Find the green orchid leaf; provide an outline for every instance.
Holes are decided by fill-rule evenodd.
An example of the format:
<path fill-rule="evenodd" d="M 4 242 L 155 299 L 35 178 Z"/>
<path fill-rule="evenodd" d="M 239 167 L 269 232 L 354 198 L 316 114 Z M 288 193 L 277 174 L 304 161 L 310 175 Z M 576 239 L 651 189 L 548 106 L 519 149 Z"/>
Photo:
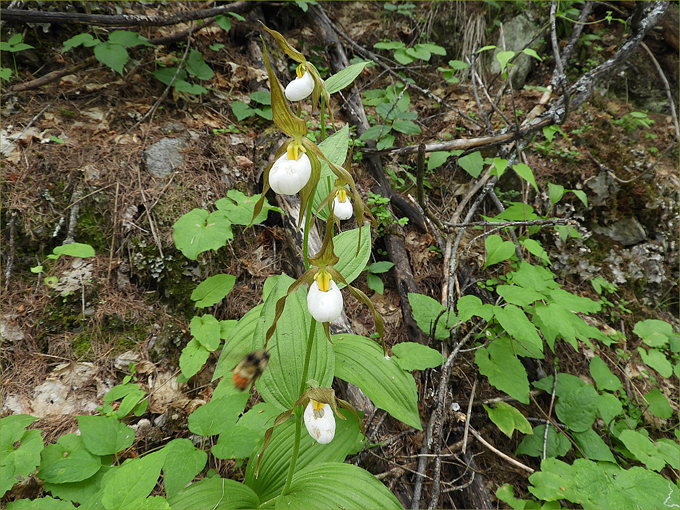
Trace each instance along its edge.
<path fill-rule="evenodd" d="M 402 509 L 402 506 L 392 492 L 372 474 L 365 470 L 353 465 L 340 462 L 326 462 L 295 472 L 289 493 L 281 496 L 276 502 L 276 509 L 372 508 L 389 509 Z M 332 492 L 327 488 L 332 487 Z"/>
<path fill-rule="evenodd" d="M 364 269 L 371 255 L 371 248 L 370 225 L 363 225 L 361 234 L 358 228 L 343 232 L 334 238 L 334 252 L 338 255 L 338 260 L 334 265 L 348 283 L 352 283 Z M 359 254 L 356 253 L 356 245 L 361 236 L 361 242 Z M 338 282 L 341 289 L 345 286 L 342 282 Z"/>
<path fill-rule="evenodd" d="M 257 388 L 265 401 L 274 404 L 282 410 L 291 409 L 299 397 L 301 379 L 302 379 L 309 332 L 313 320 L 307 308 L 307 289 L 301 287 L 304 282 L 310 283 L 314 273 L 312 269 L 296 281 L 286 275 L 282 275 L 266 300 L 256 327 L 254 338 L 270 337 L 268 348 L 270 357 L 268 366 L 257 384 Z M 334 367 L 333 351 L 323 332 L 323 325 L 315 322 L 314 335 L 307 378 L 316 380 L 320 385 L 329 387 L 332 382 Z M 285 310 L 280 304 L 285 302 Z"/>
<path fill-rule="evenodd" d="M 395 418 L 418 429 L 422 429 L 417 406 L 417 392 L 413 376 L 401 368 L 395 359 L 387 357 L 379 346 L 373 341 L 365 337 L 353 335 L 333 335 L 335 358 L 335 375 L 340 378 L 357 386 L 371 399 L 376 406 L 387 411 Z"/>
<path fill-rule="evenodd" d="M 218 477 L 205 478 L 186 487 L 176 494 L 167 499 L 172 509 L 181 510 L 190 510 L 200 508 L 248 509 L 259 508 L 260 500 L 255 492 L 247 486 L 234 480 Z"/>
<path fill-rule="evenodd" d="M 352 84 L 354 80 L 358 77 L 366 66 L 373 62 L 367 61 L 353 64 L 343 69 L 326 80 L 326 89 L 329 94 L 332 94 L 341 90 Z"/>

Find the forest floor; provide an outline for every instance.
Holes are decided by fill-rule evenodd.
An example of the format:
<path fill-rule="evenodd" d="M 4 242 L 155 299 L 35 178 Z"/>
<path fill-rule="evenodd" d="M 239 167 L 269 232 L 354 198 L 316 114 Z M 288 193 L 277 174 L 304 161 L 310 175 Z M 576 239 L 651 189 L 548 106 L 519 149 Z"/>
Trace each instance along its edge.
<path fill-rule="evenodd" d="M 189 323 L 193 314 L 192 290 L 203 278 L 220 272 L 237 276 L 231 296 L 211 309 L 218 320 L 238 319 L 261 301 L 264 279 L 282 271 L 293 275 L 295 254 L 285 246 L 285 229 L 277 213 L 249 230 L 237 227 L 229 246 L 196 262 L 186 259 L 173 245 L 173 223 L 195 207 L 208 208 L 234 188 L 248 195 L 262 191 L 261 176 L 279 140 L 271 122 L 256 115 L 239 122 L 232 111 L 231 101 L 249 102 L 250 93 L 268 89 L 266 76 L 251 45 L 260 43 L 258 19 L 278 30 L 321 69 L 325 68 L 324 43 L 305 22 L 305 13 L 292 3 L 283 8 L 262 2 L 250 10 L 226 32 L 214 25 L 197 32 L 192 43 L 215 73 L 202 97 L 171 91 L 149 119 L 144 117 L 167 88 L 150 74 L 159 64 L 181 60 L 185 47 L 172 44 L 153 50 L 134 48 L 123 77 L 97 62 L 32 91 L 13 92 L 11 86 L 89 58 L 92 50 L 81 47 L 61 55 L 63 41 L 87 29 L 79 26 L 10 26 L 25 31 L 24 40 L 36 45 L 30 34 L 40 33 L 41 47 L 17 56 L 18 73 L 2 94 L 3 163 L 0 176 L 2 195 L 2 415 L 25 413 L 43 418 L 36 424 L 48 442 L 77 428 L 75 417 L 101 405 L 101 395 L 129 373 L 129 363 L 150 363 L 157 376 L 174 382 L 181 348 L 190 340 Z M 549 213 L 548 183 L 587 192 L 588 207 L 570 194 L 551 214 L 578 220 L 585 239 L 562 242 L 550 233 L 541 236 L 563 288 L 598 301 L 601 297 L 589 281 L 600 275 L 618 288 L 607 296 L 612 305 L 593 317 L 597 328 L 630 334 L 635 322 L 654 317 L 678 326 L 678 142 L 667 104 L 652 112 L 650 97 L 665 102 L 665 87 L 647 52 L 639 48 L 612 83 L 602 84 L 586 104 L 571 113 L 552 142 L 539 134 L 525 153 L 541 194 L 511 178 L 498 181 L 502 199 L 529 203 L 542 214 Z M 460 53 L 463 40 L 448 32 L 461 30 L 463 16 L 479 15 L 486 26 L 477 32 L 477 47 L 495 43 L 498 31 L 492 20 L 492 7 L 471 1 L 466 7 L 423 2 L 409 14 L 390 13 L 378 2 L 324 4 L 332 19 L 358 44 L 368 49 L 381 40 L 435 40 L 450 56 L 424 63 L 412 72 L 416 83 L 475 119 L 479 112 L 469 76 L 457 84 L 447 83 L 436 69 Z M 421 134 L 397 134 L 394 145 L 401 146 L 483 136 L 485 130 L 411 88 L 410 111 L 417 112 Z M 403 228 L 405 246 L 419 291 L 441 301 L 445 262 L 435 233 L 408 223 Z M 182 419 L 211 394 L 211 374 L 218 356 L 212 355 L 205 369 L 186 384 L 172 382 L 148 413 L 151 420 L 172 408 L 177 424 L 158 433 L 166 437 L 184 437 L 188 432 Z M 423 434 L 405 435 L 365 461 L 364 468 L 379 474 L 394 493 L 416 468 Z M 427 174 L 429 202 L 440 218 L 448 218 L 475 181 L 451 160 Z M 388 347 L 408 339 L 398 290 L 389 272 L 384 274 L 384 294 L 373 291 L 361 276 L 356 282 L 384 317 Z M 554 62 L 544 49 L 544 61 L 536 62 L 524 88 L 505 95 L 499 107 L 509 115 L 525 116 L 537 104 L 552 73 Z M 521 495 L 527 488 L 526 474 L 476 442 L 473 455 L 490 495 L 503 483 L 512 483 Z M 587 28 L 601 50 L 583 44 L 566 73 L 573 80 L 610 55 L 620 42 L 621 28 L 600 23 Z M 501 395 L 483 379 L 478 379 L 473 352 L 461 357 L 452 372 L 451 398 L 465 408 L 476 380 L 476 405 Z M 182 140 L 181 161 L 167 178 L 150 175 L 145 150 L 162 139 Z M 401 197 L 415 196 L 415 154 L 382 157 L 389 182 Z M 484 243 L 471 243 L 473 233 L 462 242 L 470 280 L 483 281 L 507 270 L 502 264 L 484 270 Z M 677 53 L 653 33 L 647 42 L 664 69 L 677 104 Z M 468 417 L 487 440 L 512 456 L 520 439 L 509 440 L 493 427 L 480 406 Z M 561 370 L 588 379 L 588 350 L 558 349 Z M 50 261 L 47 256 L 68 238 L 91 245 L 97 254 L 85 261 L 64 257 Z M 376 66 L 367 68 L 357 80 L 360 91 L 384 89 L 395 81 Z M 429 420 L 432 382 L 439 374 L 433 370 L 416 374 L 424 424 Z M 368 312 L 348 299 L 347 315 L 356 334 L 371 335 L 373 324 Z M 612 225 L 633 217 L 645 235 L 629 244 L 611 238 Z M 651 383 L 636 372 L 637 341 L 612 356 L 629 357 L 628 382 L 643 391 Z M 362 194 L 367 201 L 376 183 L 359 156 L 351 164 Z M 404 426 L 386 419 L 375 442 L 400 434 Z M 56 397 L 44 385 L 47 380 L 74 381 L 70 390 Z M 189 25 L 141 29 L 147 38 L 169 35 Z M 211 458 L 211 466 L 224 475 L 239 471 L 235 464 Z M 371 261 L 385 260 L 382 236 L 376 236 Z M 657 382 L 677 398 L 677 377 Z M 332 104 L 338 126 L 348 122 L 339 102 Z M 132 450 L 142 454 L 150 437 L 138 437 Z M 182 1 L 167 8 L 174 10 L 198 8 L 198 4 Z M 459 440 L 461 427 L 450 426 L 449 445 Z M 496 215 L 490 202 L 482 207 L 481 215 Z M 57 287 L 46 286 L 45 279 L 59 277 Z M 522 461 L 535 468 L 539 460 L 523 457 Z M 530 417 L 536 411 L 530 406 L 519 406 Z M 31 271 L 43 265 L 44 275 Z"/>

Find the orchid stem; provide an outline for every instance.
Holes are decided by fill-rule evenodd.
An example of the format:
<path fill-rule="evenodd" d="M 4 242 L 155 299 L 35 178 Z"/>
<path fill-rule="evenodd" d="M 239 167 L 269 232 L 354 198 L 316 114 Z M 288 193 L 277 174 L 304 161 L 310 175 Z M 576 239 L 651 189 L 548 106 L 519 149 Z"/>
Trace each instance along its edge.
<path fill-rule="evenodd" d="M 297 459 L 299 453 L 301 430 L 303 418 L 302 414 L 304 411 L 303 406 L 298 406 L 295 414 L 296 418 L 296 427 L 294 439 L 294 444 L 288 474 L 284 488 L 282 492 L 282 496 L 289 493 L 292 480 L 296 465 Z M 316 321 L 312 316 L 311 320 L 302 378 L 299 394 L 301 397 L 304 392 L 307 382 L 309 365 L 316 329 Z"/>
<path fill-rule="evenodd" d="M 311 220 L 313 207 L 313 198 L 316 192 L 316 186 L 311 195 L 307 208 L 306 213 L 304 230 L 303 237 L 303 259 L 305 270 L 309 270 L 308 250 L 309 232 L 311 224 Z M 302 211 L 299 213 L 302 214 Z"/>
<path fill-rule="evenodd" d="M 322 141 L 326 139 L 325 115 L 325 100 L 322 93 L 321 100 L 320 116 L 321 122 L 321 135 Z"/>

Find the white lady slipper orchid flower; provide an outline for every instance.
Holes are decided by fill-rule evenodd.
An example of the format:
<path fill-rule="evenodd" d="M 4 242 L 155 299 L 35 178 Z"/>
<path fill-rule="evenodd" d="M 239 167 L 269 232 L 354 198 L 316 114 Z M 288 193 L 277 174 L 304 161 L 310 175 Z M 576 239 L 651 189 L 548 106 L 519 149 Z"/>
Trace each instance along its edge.
<path fill-rule="evenodd" d="M 301 152 L 295 143 L 291 143 L 288 148 L 287 153 L 281 156 L 272 166 L 269 173 L 269 182 L 270 186 L 277 194 L 288 195 L 292 195 L 297 193 L 306 185 L 310 178 L 312 169 L 310 158 L 305 153 Z"/>
<path fill-rule="evenodd" d="M 331 278 L 329 274 L 323 271 L 318 273 L 308 292 L 307 300 L 309 312 L 316 321 L 321 322 L 332 322 L 339 318 L 343 309 L 343 298 L 340 290 Z"/>
<path fill-rule="evenodd" d="M 310 435 L 320 444 L 326 444 L 332 441 L 334 437 L 336 426 L 335 418 L 331 406 L 311 399 L 304 412 L 304 419 L 305 425 Z"/>
<path fill-rule="evenodd" d="M 310 72 L 305 69 L 302 64 L 297 67 L 296 72 L 297 77 L 287 85 L 284 92 L 287 99 L 291 101 L 300 101 L 308 97 L 312 92 L 315 85 L 314 80 Z"/>
<path fill-rule="evenodd" d="M 341 220 L 346 220 L 351 218 L 353 214 L 353 207 L 345 189 L 339 189 L 334 199 L 333 212 L 336 217 Z"/>

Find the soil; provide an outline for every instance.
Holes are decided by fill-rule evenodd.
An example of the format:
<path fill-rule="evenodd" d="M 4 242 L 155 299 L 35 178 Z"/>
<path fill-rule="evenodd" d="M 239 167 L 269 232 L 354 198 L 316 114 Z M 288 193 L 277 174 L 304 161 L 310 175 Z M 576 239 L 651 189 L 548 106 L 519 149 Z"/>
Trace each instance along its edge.
<path fill-rule="evenodd" d="M 150 72 L 183 59 L 185 41 L 154 48 L 129 48 L 130 60 L 122 76 L 99 62 L 33 90 L 14 92 L 11 87 L 81 62 L 92 55 L 91 48 L 79 47 L 62 54 L 59 50 L 67 38 L 94 28 L 82 25 L 2 24 L 2 40 L 19 31 L 34 49 L 2 56 L 2 65 L 18 71 L 2 90 L 3 163 L 0 175 L 2 216 L 2 416 L 21 413 L 36 415 L 46 443 L 77 429 L 74 415 L 92 412 L 107 391 L 129 373 L 130 360 L 172 381 L 182 347 L 190 340 L 189 323 L 195 312 L 190 292 L 206 277 L 222 272 L 237 276 L 231 296 L 209 310 L 218 320 L 238 319 L 261 301 L 264 279 L 282 271 L 293 275 L 295 253 L 286 247 L 285 227 L 278 214 L 270 214 L 266 223 L 247 230 L 234 225 L 234 238 L 227 247 L 189 261 L 173 244 L 173 223 L 194 208 L 210 208 L 232 188 L 250 195 L 262 192 L 262 174 L 281 138 L 270 122 L 256 115 L 237 122 L 231 104 L 269 86 L 253 45 L 261 44 L 259 20 L 279 31 L 325 73 L 325 44 L 305 22 L 305 13 L 293 4 L 254 3 L 228 33 L 214 24 L 196 33 L 191 42 L 215 73 L 202 97 L 169 90 Z M 654 317 L 678 326 L 678 144 L 664 85 L 648 54 L 640 48 L 612 82 L 600 85 L 587 104 L 573 112 L 550 144 L 541 133 L 525 153 L 541 194 L 508 175 L 498 182 L 500 199 L 533 204 L 539 214 L 549 213 L 548 183 L 588 192 L 588 207 L 570 193 L 550 214 L 578 220 L 585 239 L 562 242 L 547 229 L 539 234 L 563 286 L 569 291 L 599 300 L 590 280 L 598 274 L 619 287 L 609 298 L 630 313 L 615 308 L 592 317 L 597 327 L 630 335 L 635 322 Z M 481 19 L 486 26 L 474 33 L 479 46 L 496 43 L 497 22 L 517 14 L 510 6 L 499 10 L 482 2 L 418 3 L 413 15 L 391 13 L 379 2 L 323 3 L 331 18 L 359 45 L 371 50 L 380 40 L 431 40 L 447 49 L 447 58 L 434 57 L 410 74 L 417 83 L 468 115 L 480 118 L 474 91 L 465 74 L 457 84 L 447 83 L 436 69 L 463 51 L 466 20 Z M 187 434 L 186 415 L 211 396 L 211 374 L 218 356 L 212 355 L 203 371 L 186 384 L 172 383 L 166 395 L 158 397 L 144 417 L 150 421 L 173 410 L 165 428 L 139 435 L 129 456 Z M 503 437 L 478 404 L 500 395 L 484 378 L 478 378 L 471 352 L 455 364 L 451 378 L 451 398 L 466 409 L 474 382 L 478 382 L 470 421 L 486 440 L 512 456 L 521 439 Z M 411 111 L 417 112 L 422 132 L 413 136 L 397 133 L 396 146 L 484 136 L 485 130 L 411 89 Z M 363 467 L 379 475 L 407 506 L 423 433 L 407 434 L 364 459 Z M 406 224 L 404 239 L 419 291 L 441 301 L 443 258 L 435 233 Z M 427 174 L 429 203 L 437 216 L 448 219 L 474 180 L 451 160 Z M 495 489 L 510 482 L 521 497 L 527 488 L 527 475 L 478 443 L 471 443 L 476 466 L 495 505 Z M 590 25 L 585 32 L 599 38 L 594 46 L 580 45 L 567 73 L 571 82 L 615 52 L 624 34 L 621 26 Z M 385 294 L 375 293 L 360 276 L 356 286 L 369 295 L 385 321 L 389 347 L 407 339 L 398 290 L 390 273 L 384 273 Z M 529 76 L 526 89 L 503 95 L 498 109 L 521 117 L 535 107 L 555 65 L 548 50 Z M 183 140 L 181 161 L 166 178 L 150 175 L 145 150 L 167 138 Z M 99 2 L 97 13 L 169 14 L 201 7 L 192 1 L 165 4 Z M 403 196 L 414 195 L 415 156 L 387 156 L 382 159 L 394 189 Z M 646 40 L 666 74 L 677 112 L 677 52 L 655 33 Z M 484 281 L 495 276 L 493 269 L 484 269 L 484 246 L 471 235 L 462 241 L 470 281 Z M 440 370 L 416 372 L 423 424 L 430 418 Z M 633 216 L 644 230 L 644 237 L 630 246 L 596 231 Z M 587 349 L 556 351 L 563 372 L 589 378 Z M 82 376 L 59 401 L 38 403 L 37 389 L 47 381 L 71 379 Z M 65 256 L 53 261 L 47 256 L 68 240 L 91 245 L 97 255 L 84 261 Z M 374 324 L 367 309 L 348 299 L 347 314 L 356 334 L 370 335 Z M 358 85 L 364 91 L 388 87 L 393 81 L 375 65 L 359 76 Z M 362 195 L 367 196 L 376 184 L 359 157 L 351 165 Z M 453 455 L 443 466 L 443 488 L 459 483 L 461 460 Z M 168 35 L 189 27 L 184 25 L 132 28 L 148 38 Z M 404 431 L 402 423 L 385 419 L 374 442 L 386 440 Z M 212 458 L 209 466 L 224 476 L 237 476 L 234 464 Z M 440 502 L 443 507 L 467 506 L 458 492 L 445 492 Z M 450 419 L 448 445 L 460 441 L 463 423 Z M 588 184 L 607 175 L 607 188 L 599 195 Z M 518 408 L 527 416 L 540 417 L 538 402 Z M 376 238 L 372 260 L 384 260 L 382 238 Z M 283 56 L 271 50 L 281 73 L 291 73 Z M 635 122 L 629 113 L 647 111 L 648 126 Z M 348 121 L 337 102 L 332 104 L 339 126 Z M 629 382 L 644 392 L 651 382 L 639 377 Z M 81 2 L 55 4 L 59 10 L 82 9 Z M 664 382 L 678 404 L 676 378 Z M 530 5 L 537 16 L 548 17 L 546 5 Z M 638 356 L 634 340 L 619 355 Z M 490 200 L 479 213 L 492 217 L 496 212 Z M 5 152 L 5 141 L 16 134 L 14 150 Z M 537 469 L 538 460 L 523 456 L 522 462 Z M 655 254 L 657 272 L 649 271 L 650 254 Z M 632 260 L 642 269 L 638 276 L 631 268 Z M 46 285 L 55 276 L 62 287 Z M 494 129 L 504 121 L 493 115 Z M 2 503 L 19 496 L 9 493 Z M 37 485 L 30 496 L 42 494 Z"/>

